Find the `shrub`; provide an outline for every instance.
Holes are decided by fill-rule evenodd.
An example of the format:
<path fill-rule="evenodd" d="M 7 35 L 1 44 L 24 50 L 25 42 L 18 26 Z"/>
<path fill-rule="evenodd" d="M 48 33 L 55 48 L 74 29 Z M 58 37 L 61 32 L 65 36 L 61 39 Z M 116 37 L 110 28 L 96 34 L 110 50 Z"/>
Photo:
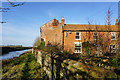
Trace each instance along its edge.
<path fill-rule="evenodd" d="M 45 46 L 45 42 L 43 40 L 40 44 L 41 47 Z"/>
<path fill-rule="evenodd" d="M 120 67 L 120 62 L 118 62 L 118 66 Z"/>
<path fill-rule="evenodd" d="M 110 55 L 107 51 L 106 53 L 105 51 L 104 56 L 109 56 Z"/>
<path fill-rule="evenodd" d="M 83 52 L 88 53 L 86 54 L 90 53 L 94 53 L 92 52 L 96 49 L 95 44 L 91 43 L 93 42 L 86 41 L 88 42 L 83 42 L 82 45 Z"/>
<path fill-rule="evenodd" d="M 111 62 L 110 60 L 110 65 L 116 67 L 118 66 L 117 61 L 119 59 L 115 58 L 114 59 L 113 58 Z"/>

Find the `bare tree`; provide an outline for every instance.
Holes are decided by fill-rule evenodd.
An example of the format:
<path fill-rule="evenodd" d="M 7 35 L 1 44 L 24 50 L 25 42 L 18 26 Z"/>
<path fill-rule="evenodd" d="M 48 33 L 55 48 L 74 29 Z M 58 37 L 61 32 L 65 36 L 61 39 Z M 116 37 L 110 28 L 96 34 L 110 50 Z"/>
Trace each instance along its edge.
<path fill-rule="evenodd" d="M 12 7 L 20 6 L 24 4 L 25 2 L 20 3 L 16 4 L 14 3 L 9 0 L 7 0 L 10 4 Z"/>
<path fill-rule="evenodd" d="M 113 12 L 110 7 L 109 8 L 106 13 L 106 25 L 111 25 L 112 20 L 112 16 Z"/>
<path fill-rule="evenodd" d="M 9 1 L 11 0 L 7 0 L 10 4 L 12 7 L 20 6 L 24 4 L 26 2 L 17 3 L 17 4 L 14 2 Z M 7 11 L 11 9 L 9 8 L 4 8 L 0 7 L 0 12 L 9 12 Z M 0 22 L 1 24 L 5 23 L 7 23 L 2 21 Z"/>
<path fill-rule="evenodd" d="M 91 42 L 91 39 L 89 39 L 93 37 L 91 35 L 97 34 L 96 35 L 96 36 L 92 38 L 97 38 L 93 40 L 92 43 L 92 45 L 93 43 L 95 47 L 89 46 L 88 51 L 89 49 L 89 53 L 91 53 L 92 50 L 92 53 L 98 51 L 96 52 L 100 52 L 101 49 L 102 53 L 104 53 L 108 52 L 108 50 L 110 42 L 110 34 L 111 28 L 110 30 L 109 25 L 111 25 L 112 19 L 112 14 L 113 14 L 111 9 L 110 7 L 107 11 L 106 16 L 106 26 L 103 26 L 107 28 L 108 29 L 104 29 L 107 31 L 103 32 L 98 32 L 99 29 L 97 28 L 99 28 L 96 24 L 95 27 L 95 32 L 92 32 L 92 34 L 89 33 L 91 33 L 91 29 L 89 29 L 88 33 L 86 32 L 88 35 L 88 42 Z M 94 26 L 90 24 L 92 24 L 92 22 L 88 17 L 88 22 L 87 20 L 88 23 L 91 27 L 90 28 Z M 98 48 L 100 49 L 97 49 Z"/>
<path fill-rule="evenodd" d="M 89 18 L 87 18 L 87 21 L 89 25 L 93 24 L 93 20 L 92 20 Z"/>
<path fill-rule="evenodd" d="M 33 47 L 37 47 L 40 46 L 40 37 L 37 37 L 34 42 Z"/>

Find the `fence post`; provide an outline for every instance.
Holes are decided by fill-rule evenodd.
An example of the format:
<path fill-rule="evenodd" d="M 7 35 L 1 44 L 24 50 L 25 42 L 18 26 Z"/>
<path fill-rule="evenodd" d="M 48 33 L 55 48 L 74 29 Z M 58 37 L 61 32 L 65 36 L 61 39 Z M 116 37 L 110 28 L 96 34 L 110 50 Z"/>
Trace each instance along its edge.
<path fill-rule="evenodd" d="M 53 73 L 54 75 L 53 70 L 53 53 L 51 49 L 51 80 L 53 80 Z"/>

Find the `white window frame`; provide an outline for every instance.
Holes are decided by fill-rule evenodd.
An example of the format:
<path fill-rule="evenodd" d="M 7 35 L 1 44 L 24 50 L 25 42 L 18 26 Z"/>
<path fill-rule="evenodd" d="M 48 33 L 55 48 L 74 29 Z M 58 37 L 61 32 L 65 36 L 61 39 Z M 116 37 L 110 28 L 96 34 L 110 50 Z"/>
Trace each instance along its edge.
<path fill-rule="evenodd" d="M 82 53 L 82 42 L 74 42 L 74 53 Z M 81 46 L 81 51 L 75 52 L 75 44 L 80 44 Z"/>
<path fill-rule="evenodd" d="M 46 38 L 42 38 L 44 39 L 45 42 L 46 40 Z"/>
<path fill-rule="evenodd" d="M 111 32 L 111 40 L 112 40 L 116 40 L 116 32 Z M 115 36 L 115 38 L 113 39 L 112 38 L 112 36 Z"/>
<path fill-rule="evenodd" d="M 111 48 L 111 52 L 114 50 L 116 50 L 116 46 L 115 44 L 111 44 L 109 46 L 109 52 L 110 50 L 110 46 L 112 45 L 113 46 L 114 45 L 115 47 L 115 48 Z"/>
<path fill-rule="evenodd" d="M 65 37 L 67 37 L 67 31 L 65 34 Z"/>
<path fill-rule="evenodd" d="M 97 37 L 98 37 L 98 36 L 98 32 L 93 32 L 93 41 L 94 40 L 98 40 L 98 38 L 97 39 L 94 38 L 95 35 L 96 37 L 95 33 L 97 33 Z"/>
<path fill-rule="evenodd" d="M 71 31 L 69 31 L 69 34 L 71 34 Z"/>
<path fill-rule="evenodd" d="M 110 49 L 110 46 L 114 46 L 110 44 L 109 47 L 109 51 Z M 114 44 L 115 48 L 111 48 L 112 49 L 116 49 L 116 44 L 115 46 Z"/>
<path fill-rule="evenodd" d="M 76 32 L 75 31 L 75 40 L 81 40 L 81 32 Z M 76 38 L 77 35 L 78 36 L 77 34 L 76 36 L 76 34 L 77 33 L 79 33 L 79 37 L 79 39 L 76 39 Z"/>

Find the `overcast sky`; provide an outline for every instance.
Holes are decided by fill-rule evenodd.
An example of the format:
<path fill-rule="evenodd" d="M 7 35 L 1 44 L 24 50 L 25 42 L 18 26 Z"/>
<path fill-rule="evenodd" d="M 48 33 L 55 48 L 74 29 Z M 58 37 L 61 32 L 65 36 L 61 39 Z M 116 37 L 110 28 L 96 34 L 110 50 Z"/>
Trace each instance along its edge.
<path fill-rule="evenodd" d="M 111 7 L 113 13 L 112 17 L 113 17 L 112 25 L 114 25 L 116 20 L 118 17 L 118 3 L 116 2 L 60 2 L 26 2 L 24 5 L 16 7 L 11 7 L 9 3 L 5 2 L 1 5 L 6 8 L 10 7 L 9 8 L 11 9 L 7 12 L 4 12 L 2 15 L 2 20 L 6 22 L 2 26 L 2 45 L 19 45 L 28 46 L 32 46 L 34 41 L 36 37 L 40 36 L 40 26 L 55 18 L 59 20 L 61 23 L 62 15 L 65 19 L 65 23 L 68 24 L 87 24 L 88 17 L 94 24 L 98 24 L 103 25 L 105 24 L 105 14 L 108 8 Z"/>

